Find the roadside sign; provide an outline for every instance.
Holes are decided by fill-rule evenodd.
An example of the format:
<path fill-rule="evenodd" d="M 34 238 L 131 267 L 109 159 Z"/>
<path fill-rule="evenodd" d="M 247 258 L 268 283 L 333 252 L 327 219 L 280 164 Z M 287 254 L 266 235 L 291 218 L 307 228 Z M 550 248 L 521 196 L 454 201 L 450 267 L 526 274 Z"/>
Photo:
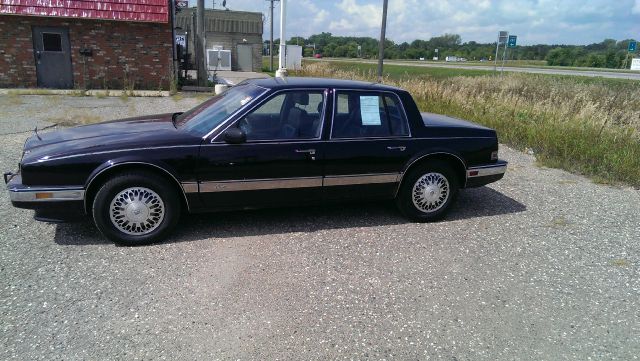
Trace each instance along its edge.
<path fill-rule="evenodd" d="M 499 43 L 503 44 L 507 41 L 508 37 L 508 32 L 506 31 L 500 31 L 499 34 Z"/>
<path fill-rule="evenodd" d="M 628 51 L 631 52 L 635 52 L 637 47 L 637 43 L 634 41 L 630 41 L 628 47 Z"/>
<path fill-rule="evenodd" d="M 515 35 L 509 35 L 508 40 L 508 47 L 511 48 L 515 48 L 517 43 L 517 36 Z"/>
<path fill-rule="evenodd" d="M 640 58 L 634 58 L 633 60 L 632 58 L 631 69 L 632 70 L 636 70 L 640 71 Z"/>
<path fill-rule="evenodd" d="M 184 9 L 188 7 L 188 0 L 175 0 L 175 5 L 177 9 Z"/>

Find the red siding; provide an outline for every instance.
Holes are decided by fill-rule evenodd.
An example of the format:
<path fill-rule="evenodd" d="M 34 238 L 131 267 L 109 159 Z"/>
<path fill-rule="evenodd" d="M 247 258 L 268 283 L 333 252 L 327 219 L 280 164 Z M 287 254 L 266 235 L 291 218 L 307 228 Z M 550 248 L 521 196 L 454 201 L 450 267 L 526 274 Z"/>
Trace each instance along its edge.
<path fill-rule="evenodd" d="M 168 0 L 0 0 L 0 14 L 28 15 L 37 16 L 75 18 L 149 22 L 168 23 L 169 5 Z"/>

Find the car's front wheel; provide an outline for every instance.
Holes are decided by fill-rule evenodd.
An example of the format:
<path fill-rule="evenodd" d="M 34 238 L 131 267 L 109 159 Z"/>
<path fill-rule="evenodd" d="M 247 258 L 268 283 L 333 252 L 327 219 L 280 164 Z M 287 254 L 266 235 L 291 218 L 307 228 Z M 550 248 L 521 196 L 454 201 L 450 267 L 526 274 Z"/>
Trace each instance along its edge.
<path fill-rule="evenodd" d="M 440 161 L 431 161 L 415 168 L 406 175 L 396 198 L 396 203 L 401 212 L 410 219 L 422 222 L 434 221 L 442 218 L 449 209 L 458 192 L 459 187 L 459 183 L 453 170 L 447 163 Z"/>
<path fill-rule="evenodd" d="M 175 227 L 179 217 L 181 204 L 177 193 L 169 182 L 151 173 L 135 172 L 116 175 L 104 183 L 95 196 L 93 204 L 93 215 L 96 226 L 105 236 L 116 243 L 129 246 L 143 245 L 163 240 Z"/>

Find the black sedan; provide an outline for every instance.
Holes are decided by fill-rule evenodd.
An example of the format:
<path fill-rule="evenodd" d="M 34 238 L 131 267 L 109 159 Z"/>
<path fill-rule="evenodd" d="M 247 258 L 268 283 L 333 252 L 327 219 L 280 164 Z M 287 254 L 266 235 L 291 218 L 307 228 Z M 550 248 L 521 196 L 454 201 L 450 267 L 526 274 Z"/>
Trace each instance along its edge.
<path fill-rule="evenodd" d="M 401 212 L 412 220 L 429 221 L 443 218 L 459 189 L 484 185 L 502 179 L 508 164 L 498 159 L 498 141 L 495 131 L 472 123 L 435 114 L 420 113 L 412 97 L 404 90 L 379 84 L 340 80 L 301 78 L 248 80 L 184 113 L 166 114 L 120 120 L 44 133 L 37 132 L 26 141 L 18 173 L 4 173 L 12 205 L 35 210 L 37 221 L 60 222 L 90 216 L 103 234 L 115 242 L 128 245 L 141 245 L 166 238 L 184 213 L 323 203 L 350 200 L 394 199 Z"/>

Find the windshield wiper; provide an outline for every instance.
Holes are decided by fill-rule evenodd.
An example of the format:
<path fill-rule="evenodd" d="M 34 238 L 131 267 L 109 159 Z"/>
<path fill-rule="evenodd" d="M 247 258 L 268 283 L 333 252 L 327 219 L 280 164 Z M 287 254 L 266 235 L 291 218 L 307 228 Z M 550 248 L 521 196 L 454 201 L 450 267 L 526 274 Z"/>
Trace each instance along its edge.
<path fill-rule="evenodd" d="M 182 112 L 177 112 L 172 114 L 172 122 L 173 126 L 177 129 L 176 122 L 177 117 L 182 114 L 184 113 Z"/>

